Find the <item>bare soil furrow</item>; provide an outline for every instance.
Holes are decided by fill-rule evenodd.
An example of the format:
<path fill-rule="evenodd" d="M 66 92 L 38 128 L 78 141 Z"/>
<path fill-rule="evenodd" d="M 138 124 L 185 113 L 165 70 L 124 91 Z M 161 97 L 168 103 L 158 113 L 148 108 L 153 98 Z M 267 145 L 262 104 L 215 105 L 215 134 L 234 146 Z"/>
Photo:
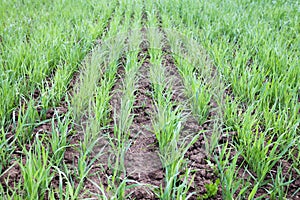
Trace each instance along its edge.
<path fill-rule="evenodd" d="M 145 59 L 139 71 L 139 76 L 136 94 L 136 99 L 134 103 L 134 119 L 131 128 L 131 136 L 132 144 L 128 150 L 125 160 L 125 164 L 128 175 L 128 177 L 142 184 L 149 184 L 153 186 L 160 187 L 163 183 L 164 174 L 158 151 L 156 138 L 152 131 L 152 116 L 154 113 L 154 103 L 152 97 L 152 88 L 149 75 L 149 69 L 151 66 L 149 60 L 149 56 L 147 51 L 148 45 L 145 40 L 141 45 L 141 49 L 144 49 L 139 54 L 139 60 Z M 132 193 L 131 197 L 134 199 L 156 199 L 154 194 L 146 187 L 139 187 L 131 191 Z"/>
<path fill-rule="evenodd" d="M 147 14 L 145 11 L 145 7 L 143 7 L 142 18 L 142 23 L 143 27 L 140 33 L 143 41 L 140 44 L 140 50 L 137 58 L 137 62 L 143 62 L 138 72 L 138 77 L 135 94 L 135 100 L 133 106 L 133 114 L 134 116 L 133 121 L 130 127 L 130 138 L 131 144 L 125 156 L 125 162 L 126 172 L 129 179 L 136 181 L 142 185 L 127 191 L 130 195 L 130 199 L 157 199 L 154 193 L 150 190 L 153 186 L 158 188 L 162 186 L 164 182 L 164 173 L 159 155 L 156 138 L 152 131 L 152 117 L 154 113 L 154 101 L 152 95 L 153 90 L 150 78 L 150 69 L 151 65 L 149 60 L 150 58 L 148 50 L 149 50 L 149 43 L 146 37 L 146 29 L 145 27 L 147 19 Z"/>

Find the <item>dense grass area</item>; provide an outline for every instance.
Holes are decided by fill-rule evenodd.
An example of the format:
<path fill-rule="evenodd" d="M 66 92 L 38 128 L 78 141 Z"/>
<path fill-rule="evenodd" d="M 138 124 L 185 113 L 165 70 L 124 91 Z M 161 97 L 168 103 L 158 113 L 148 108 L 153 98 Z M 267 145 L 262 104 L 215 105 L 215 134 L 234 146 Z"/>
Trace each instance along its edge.
<path fill-rule="evenodd" d="M 300 144 L 300 36 L 300 5 L 298 1 L 287 1 L 211 0 L 138 1 L 128 0 L 100 1 L 95 0 L 15 1 L 0 0 L 0 195 L 0 199 L 138 199 L 133 190 L 144 188 L 157 199 L 204 199 L 221 197 L 225 199 L 297 199 L 300 194 Z M 157 142 L 153 145 L 160 159 L 163 175 L 162 184 L 156 185 L 130 178 L 131 173 L 126 165 L 126 155 L 137 140 L 133 135 L 138 109 L 149 116 L 151 124 L 148 128 Z M 205 183 L 204 192 L 193 188 L 200 169 L 190 167 L 192 162 L 186 155 L 199 138 L 203 138 L 207 166 L 215 172 L 209 183 Z M 173 86 L 177 84 L 168 75 L 166 56 L 172 57 L 182 83 L 183 101 L 175 98 Z M 151 86 L 145 93 L 153 102 L 153 110 L 146 109 L 147 105 L 137 106 L 139 77 L 150 80 Z M 202 130 L 198 133 L 184 133 L 188 118 L 194 118 Z M 149 77 L 141 72 L 141 66 L 146 63 Z"/>
<path fill-rule="evenodd" d="M 1 111 L 0 116 L 2 125 L 6 125 L 10 118 L 12 111 L 18 106 L 20 101 L 30 101 L 32 95 L 37 89 L 43 97 L 41 99 L 41 105 L 43 109 L 47 109 L 52 106 L 57 104 L 65 94 L 69 82 L 74 72 L 95 41 L 101 34 L 106 25 L 107 21 L 111 14 L 114 3 L 90 1 L 1 1 L 1 13 L 0 17 L 1 23 L 0 27 L 1 33 L 1 93 L 2 98 L 1 103 Z"/>
<path fill-rule="evenodd" d="M 264 1 L 255 2 L 245 1 L 240 2 L 232 1 L 215 1 L 196 3 L 200 1 L 178 1 L 178 3 L 159 4 L 161 12 L 167 11 L 165 26 L 178 29 L 191 35 L 205 47 L 228 88 L 230 95 L 226 97 L 223 107 L 223 119 L 227 130 L 234 131 L 234 149 L 240 153 L 251 170 L 256 184 L 249 196 L 253 197 L 259 187 L 266 185 L 265 178 L 272 168 L 281 173 L 282 167 L 280 160 L 285 159 L 290 160 L 292 166 L 299 174 L 299 159 L 298 155 L 299 147 L 299 107 L 299 90 L 300 86 L 299 77 L 300 73 L 299 62 L 299 26 L 297 22 L 299 18 L 299 3 L 295 1 L 275 1 L 271 3 Z M 284 184 L 284 175 L 279 173 L 281 177 L 277 177 L 271 184 L 273 188 L 270 196 L 274 197 L 279 194 L 282 199 L 284 192 L 277 188 L 279 184 Z M 232 194 L 225 193 L 231 185 L 224 185 L 224 193 L 227 198 L 231 198 Z M 167 16 L 172 16 L 171 21 Z M 224 174 L 224 179 L 229 178 Z"/>

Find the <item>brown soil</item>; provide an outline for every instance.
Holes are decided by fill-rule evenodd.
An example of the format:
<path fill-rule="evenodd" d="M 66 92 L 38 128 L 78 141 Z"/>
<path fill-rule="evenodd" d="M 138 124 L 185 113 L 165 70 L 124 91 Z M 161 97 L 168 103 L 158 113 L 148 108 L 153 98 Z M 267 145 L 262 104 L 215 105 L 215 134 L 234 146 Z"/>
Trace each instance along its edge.
<path fill-rule="evenodd" d="M 139 60 L 145 59 L 139 71 L 139 76 L 136 93 L 136 99 L 134 103 L 134 119 L 131 128 L 131 140 L 133 141 L 126 155 L 125 164 L 128 178 L 137 181 L 142 184 L 150 184 L 159 187 L 163 184 L 164 173 L 158 153 L 157 141 L 155 135 L 151 131 L 152 121 L 152 116 L 154 113 L 154 103 L 152 97 L 152 88 L 149 75 L 149 69 L 151 66 L 149 62 L 149 56 L 147 51 L 148 45 L 146 41 L 140 44 L 142 50 L 139 54 Z M 147 187 L 140 187 L 131 190 L 131 199 L 156 199 L 154 194 L 147 189 Z"/>

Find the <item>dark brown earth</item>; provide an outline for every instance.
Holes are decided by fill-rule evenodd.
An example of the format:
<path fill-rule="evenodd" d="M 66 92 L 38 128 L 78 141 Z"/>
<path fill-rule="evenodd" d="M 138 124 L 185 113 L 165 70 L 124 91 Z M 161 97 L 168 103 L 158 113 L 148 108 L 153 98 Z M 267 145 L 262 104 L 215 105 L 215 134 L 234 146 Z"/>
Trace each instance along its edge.
<path fill-rule="evenodd" d="M 128 178 L 137 181 L 142 184 L 150 184 L 159 187 L 163 185 L 164 173 L 160 159 L 159 154 L 156 137 L 152 132 L 152 117 L 154 113 L 154 103 L 152 97 L 152 86 L 150 81 L 149 72 L 151 66 L 149 62 L 149 56 L 147 50 L 149 44 L 145 40 L 140 45 L 142 50 L 139 54 L 138 59 L 139 61 L 143 59 L 145 60 L 139 70 L 139 77 L 137 87 L 135 94 L 136 98 L 134 104 L 134 119 L 131 128 L 131 137 L 132 143 L 126 155 L 125 162 L 126 170 L 128 174 Z M 154 194 L 146 187 L 140 187 L 132 190 L 131 199 L 156 199 Z"/>
<path fill-rule="evenodd" d="M 141 33 L 142 37 L 142 41 L 140 45 L 140 51 L 137 60 L 139 62 L 143 61 L 143 62 L 138 72 L 138 79 L 135 94 L 135 99 L 133 111 L 134 118 L 130 130 L 130 139 L 132 143 L 127 152 L 125 158 L 125 165 L 128 179 L 136 181 L 142 184 L 150 185 L 158 188 L 164 185 L 164 171 L 160 160 L 158 146 L 156 138 L 152 131 L 152 124 L 153 114 L 155 113 L 154 102 L 152 96 L 153 89 L 150 80 L 150 69 L 151 65 L 149 59 L 150 57 L 148 52 L 149 44 L 146 38 L 146 29 L 142 27 Z M 150 190 L 148 186 L 140 186 L 127 191 L 130 195 L 130 199 L 157 199 L 154 193 Z M 142 22 L 144 25 L 147 20 L 147 14 L 143 11 L 142 18 Z"/>

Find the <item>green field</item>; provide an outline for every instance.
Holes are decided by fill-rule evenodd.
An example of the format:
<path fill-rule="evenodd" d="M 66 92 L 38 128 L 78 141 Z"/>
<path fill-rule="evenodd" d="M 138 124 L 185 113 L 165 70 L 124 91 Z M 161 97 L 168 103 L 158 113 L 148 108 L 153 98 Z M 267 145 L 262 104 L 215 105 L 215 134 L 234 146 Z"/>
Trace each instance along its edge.
<path fill-rule="evenodd" d="M 160 199 L 168 200 L 203 199 L 300 199 L 300 2 L 296 0 L 239 0 L 171 0 L 113 0 L 109 1 L 85 0 L 0 0 L 0 200 L 49 199 Z"/>

